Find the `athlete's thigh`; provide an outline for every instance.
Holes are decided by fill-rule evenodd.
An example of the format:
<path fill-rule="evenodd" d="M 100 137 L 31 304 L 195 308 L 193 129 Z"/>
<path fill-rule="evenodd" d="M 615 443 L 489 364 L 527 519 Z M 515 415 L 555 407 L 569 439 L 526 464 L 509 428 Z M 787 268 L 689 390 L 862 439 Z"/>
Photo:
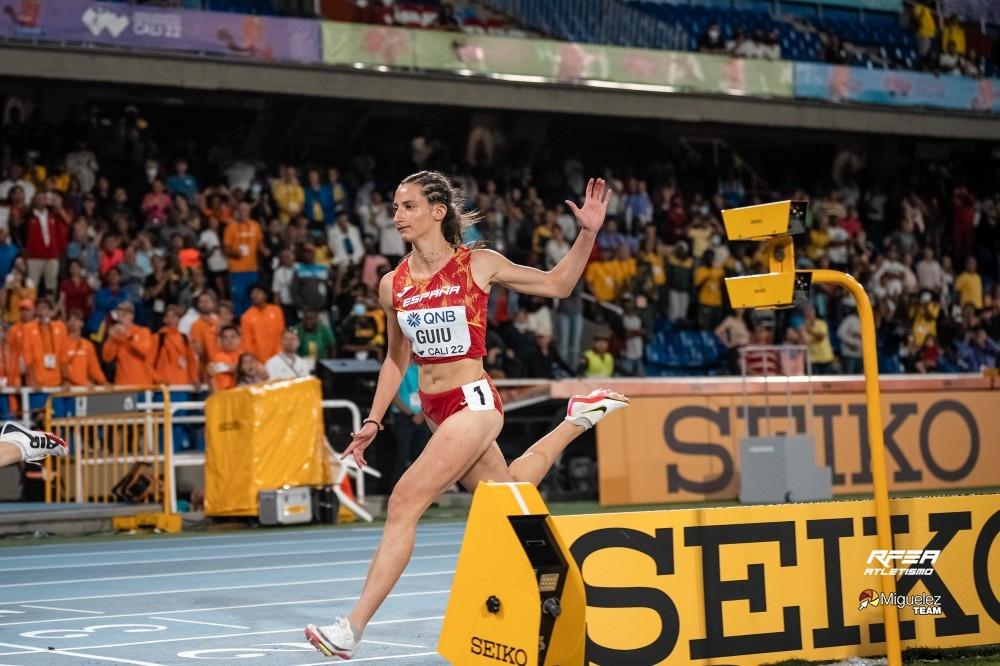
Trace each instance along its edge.
<path fill-rule="evenodd" d="M 431 437 L 425 448 L 403 475 L 393 493 L 403 493 L 412 500 L 429 503 L 464 476 L 494 442 L 502 426 L 502 416 L 495 410 L 473 412 L 466 408 L 450 416 L 441 424 L 435 426 Z"/>
<path fill-rule="evenodd" d="M 510 474 L 508 466 L 495 439 L 460 480 L 461 484 L 470 492 L 474 492 L 480 481 L 495 482 L 510 482 L 515 481 Z"/>
<path fill-rule="evenodd" d="M 508 466 L 495 439 L 468 471 L 459 481 L 464 488 L 470 492 L 474 492 L 480 481 L 505 482 L 510 482 L 514 480 L 510 474 Z M 437 425 L 429 419 L 425 420 L 432 432 L 436 431 Z"/>

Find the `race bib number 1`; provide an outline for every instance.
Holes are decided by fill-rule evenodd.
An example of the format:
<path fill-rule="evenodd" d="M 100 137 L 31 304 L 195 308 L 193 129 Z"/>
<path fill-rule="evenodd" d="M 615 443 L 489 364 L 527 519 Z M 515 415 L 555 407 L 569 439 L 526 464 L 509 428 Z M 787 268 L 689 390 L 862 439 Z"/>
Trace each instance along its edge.
<path fill-rule="evenodd" d="M 483 379 L 463 385 L 462 388 L 466 404 L 471 411 L 485 411 L 494 409 L 494 399 L 493 392 L 488 380 Z"/>

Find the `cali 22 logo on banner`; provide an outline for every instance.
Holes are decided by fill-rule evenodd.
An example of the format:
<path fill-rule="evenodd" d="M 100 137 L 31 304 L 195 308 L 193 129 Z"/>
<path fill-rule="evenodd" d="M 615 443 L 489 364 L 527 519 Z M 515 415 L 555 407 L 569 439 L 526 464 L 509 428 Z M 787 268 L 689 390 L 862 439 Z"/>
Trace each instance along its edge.
<path fill-rule="evenodd" d="M 129 19 L 127 15 L 120 15 L 113 11 L 100 8 L 90 7 L 82 15 L 81 19 L 93 36 L 100 36 L 105 29 L 113 38 L 119 37 L 129 24 Z"/>

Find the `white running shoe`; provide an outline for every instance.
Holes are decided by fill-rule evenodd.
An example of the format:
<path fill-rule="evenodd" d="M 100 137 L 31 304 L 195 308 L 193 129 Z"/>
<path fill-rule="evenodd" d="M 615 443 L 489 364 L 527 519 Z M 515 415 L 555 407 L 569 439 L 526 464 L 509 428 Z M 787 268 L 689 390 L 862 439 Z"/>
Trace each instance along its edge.
<path fill-rule="evenodd" d="M 338 657 L 344 660 L 349 660 L 354 654 L 360 643 L 360 637 L 356 637 L 346 616 L 339 616 L 334 624 L 320 627 L 312 624 L 308 625 L 304 631 L 305 636 L 314 647 L 327 657 Z"/>
<path fill-rule="evenodd" d="M 30 430 L 13 421 L 7 421 L 0 428 L 0 440 L 14 444 L 21 450 L 24 463 L 40 464 L 48 456 L 60 457 L 67 457 L 69 450 L 67 443 L 59 437 L 51 433 Z"/>
<path fill-rule="evenodd" d="M 603 388 L 599 388 L 586 395 L 576 395 L 571 398 L 567 406 L 567 414 L 564 420 L 588 430 L 608 414 L 628 406 L 629 402 L 628 398 L 621 394 Z"/>

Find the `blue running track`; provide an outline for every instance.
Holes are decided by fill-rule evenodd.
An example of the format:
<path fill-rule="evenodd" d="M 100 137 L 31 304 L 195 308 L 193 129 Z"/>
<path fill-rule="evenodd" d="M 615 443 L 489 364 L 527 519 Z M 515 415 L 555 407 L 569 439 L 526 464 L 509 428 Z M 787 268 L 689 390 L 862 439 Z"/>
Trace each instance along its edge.
<path fill-rule="evenodd" d="M 123 664 L 143 666 L 195 666 L 199 664 L 246 664 L 250 666 L 300 666 L 341 663 L 324 657 L 305 641 L 302 631 L 307 623 L 326 624 L 349 609 L 358 595 L 382 528 L 334 528 L 278 529 L 208 535 L 9 546 L 0 549 L 0 666 L 69 666 Z M 462 523 L 436 523 L 419 526 L 414 557 L 392 595 L 376 614 L 354 663 L 445 665 L 435 651 L 464 528 Z"/>

